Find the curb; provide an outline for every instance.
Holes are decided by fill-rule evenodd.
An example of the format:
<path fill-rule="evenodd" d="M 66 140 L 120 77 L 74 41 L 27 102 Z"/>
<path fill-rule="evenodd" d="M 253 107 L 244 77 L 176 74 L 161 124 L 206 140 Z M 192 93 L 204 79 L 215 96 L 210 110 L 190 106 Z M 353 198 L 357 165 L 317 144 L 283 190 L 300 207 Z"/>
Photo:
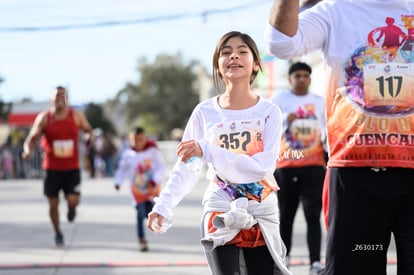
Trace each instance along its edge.
<path fill-rule="evenodd" d="M 187 262 L 183 261 L 168 262 L 148 261 L 146 262 L 101 262 L 103 263 L 95 262 L 89 262 L 57 263 L 31 263 L 9 264 L 0 264 L 0 270 L 13 269 L 20 269 L 43 268 L 98 268 L 127 267 L 180 267 L 203 266 L 207 266 L 207 261 L 191 261 Z M 309 265 L 309 261 L 291 259 L 290 262 L 290 266 L 305 266 Z M 388 259 L 386 264 L 396 264 L 398 260 L 394 259 Z"/>

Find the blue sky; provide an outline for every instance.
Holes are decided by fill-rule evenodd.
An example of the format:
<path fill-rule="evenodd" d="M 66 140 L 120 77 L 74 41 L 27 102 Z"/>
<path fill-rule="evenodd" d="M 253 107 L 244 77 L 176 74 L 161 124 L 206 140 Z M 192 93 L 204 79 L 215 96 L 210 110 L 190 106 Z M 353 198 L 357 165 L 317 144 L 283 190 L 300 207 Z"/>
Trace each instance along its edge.
<path fill-rule="evenodd" d="M 221 35 L 230 30 L 237 30 L 248 33 L 255 39 L 260 49 L 264 49 L 263 32 L 273 0 L 240 0 L 236 1 L 216 0 L 203 1 L 195 0 L 153 0 L 147 1 L 135 0 L 0 0 L 0 74 L 5 80 L 0 86 L 0 99 L 7 101 L 17 101 L 27 97 L 37 101 L 44 101 L 49 99 L 52 89 L 58 85 L 64 85 L 70 88 L 70 103 L 102 102 L 112 97 L 129 82 L 138 82 L 137 60 L 145 56 L 150 63 L 159 53 L 171 54 L 181 52 L 185 60 L 197 59 L 211 71 L 211 58 L 216 42 Z M 134 21 L 170 15 L 183 15 L 180 19 L 102 27 L 46 31 L 41 31 L 44 28 L 115 21 L 119 22 Z M 39 31 L 25 32 L 15 28 L 38 27 Z M 226 13 L 214 12 L 243 6 L 248 4 L 247 8 L 234 10 Z M 204 19 L 199 15 L 208 11 L 213 12 Z"/>

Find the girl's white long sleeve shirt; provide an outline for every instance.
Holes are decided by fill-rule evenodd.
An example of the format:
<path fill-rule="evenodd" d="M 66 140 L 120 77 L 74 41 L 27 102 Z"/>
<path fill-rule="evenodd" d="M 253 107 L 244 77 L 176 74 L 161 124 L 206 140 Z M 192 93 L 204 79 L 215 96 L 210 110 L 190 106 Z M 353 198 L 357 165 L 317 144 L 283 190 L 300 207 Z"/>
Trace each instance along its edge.
<path fill-rule="evenodd" d="M 278 156 L 282 130 L 282 115 L 280 109 L 270 101 L 260 97 L 257 103 L 252 107 L 241 110 L 229 110 L 221 108 L 218 103 L 219 95 L 198 104 L 193 111 L 184 130 L 183 140 L 195 139 L 199 144 L 203 153 L 202 160 L 208 164 L 207 179 L 211 181 L 215 179 L 216 174 L 230 182 L 240 184 L 258 182 L 265 179 L 274 190 L 278 188 L 273 176 L 276 162 Z M 173 208 L 191 191 L 198 181 L 198 174 L 187 167 L 182 161 L 178 159 L 171 172 L 168 180 L 159 197 L 155 199 L 156 203 L 153 210 L 165 217 L 171 217 Z"/>

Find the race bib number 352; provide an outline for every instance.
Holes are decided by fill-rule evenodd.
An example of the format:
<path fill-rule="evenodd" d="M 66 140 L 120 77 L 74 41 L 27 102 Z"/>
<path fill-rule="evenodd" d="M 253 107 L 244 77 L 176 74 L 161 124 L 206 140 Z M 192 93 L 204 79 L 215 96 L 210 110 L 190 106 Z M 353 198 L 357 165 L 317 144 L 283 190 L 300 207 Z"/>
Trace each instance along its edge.
<path fill-rule="evenodd" d="M 216 144 L 221 147 L 236 153 L 252 155 L 258 152 L 263 151 L 263 121 L 259 120 L 240 120 L 242 121 L 237 121 L 222 123 L 218 124 L 214 129 L 215 143 Z"/>

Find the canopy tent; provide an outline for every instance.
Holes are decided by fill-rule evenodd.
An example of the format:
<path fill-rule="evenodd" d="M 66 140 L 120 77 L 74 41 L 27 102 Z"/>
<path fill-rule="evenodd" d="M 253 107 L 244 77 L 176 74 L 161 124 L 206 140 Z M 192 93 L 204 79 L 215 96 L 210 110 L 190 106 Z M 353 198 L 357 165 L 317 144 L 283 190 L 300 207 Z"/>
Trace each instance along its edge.
<path fill-rule="evenodd" d="M 31 127 L 38 113 L 37 112 L 35 113 L 13 113 L 9 114 L 7 124 L 12 127 Z"/>

